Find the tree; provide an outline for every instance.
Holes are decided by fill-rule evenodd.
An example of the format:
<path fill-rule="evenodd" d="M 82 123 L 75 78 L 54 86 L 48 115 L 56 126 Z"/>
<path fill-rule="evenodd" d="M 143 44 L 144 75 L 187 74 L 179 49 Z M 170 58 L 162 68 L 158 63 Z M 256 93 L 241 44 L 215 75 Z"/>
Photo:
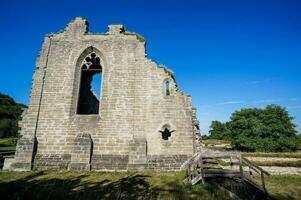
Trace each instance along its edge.
<path fill-rule="evenodd" d="M 221 136 L 219 139 L 228 139 L 237 149 L 245 151 L 263 151 L 267 152 L 284 151 L 293 151 L 297 149 L 300 139 L 297 135 L 296 126 L 293 122 L 294 118 L 290 116 L 286 109 L 277 105 L 269 105 L 264 109 L 252 108 L 242 109 L 233 113 L 228 123 L 227 121 L 225 128 L 221 128 L 220 124 L 213 123 L 212 129 L 209 134 Z"/>
<path fill-rule="evenodd" d="M 224 123 L 217 121 L 212 121 L 209 132 L 210 136 L 210 138 L 215 139 L 229 139 L 230 133 L 229 135 L 229 131 L 227 127 L 226 123 Z"/>
<path fill-rule="evenodd" d="M 7 137 L 16 137 L 18 134 L 18 122 L 20 119 L 23 111 L 26 107 L 25 105 L 16 103 L 12 98 L 8 96 L 1 93 L 0 94 L 0 138 Z"/>

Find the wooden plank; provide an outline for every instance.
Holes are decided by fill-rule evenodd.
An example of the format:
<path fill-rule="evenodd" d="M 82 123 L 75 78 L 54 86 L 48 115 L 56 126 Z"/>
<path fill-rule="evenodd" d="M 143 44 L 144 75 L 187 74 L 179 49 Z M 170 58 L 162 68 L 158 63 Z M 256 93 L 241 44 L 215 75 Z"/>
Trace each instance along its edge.
<path fill-rule="evenodd" d="M 246 158 L 242 157 L 242 159 L 246 165 L 250 166 L 248 167 L 252 166 L 252 167 L 257 169 L 267 175 L 270 176 L 270 173 L 263 169 L 257 165 L 253 163 L 249 160 Z"/>
<path fill-rule="evenodd" d="M 229 174 L 236 173 L 240 173 L 239 171 L 235 170 L 219 169 L 204 169 L 203 172 L 203 174 Z"/>
<path fill-rule="evenodd" d="M 201 173 L 200 174 L 202 178 L 202 182 L 204 185 L 205 181 L 204 178 L 204 174 L 202 173 L 204 173 L 203 169 L 204 171 L 203 166 L 203 159 L 204 158 L 200 157 L 200 167 Z"/>
<path fill-rule="evenodd" d="M 203 160 L 204 163 L 213 164 L 218 164 L 218 160 L 216 159 L 211 158 L 207 158 Z"/>
<path fill-rule="evenodd" d="M 266 192 L 267 192 L 266 189 L 265 185 L 264 176 L 263 172 L 261 172 L 261 177 L 263 190 Z"/>
<path fill-rule="evenodd" d="M 249 169 L 250 168 L 259 174 L 262 172 L 260 170 L 256 168 L 251 165 L 248 165 Z"/>
<path fill-rule="evenodd" d="M 260 185 L 251 179 L 247 177 L 244 177 L 243 180 L 244 180 L 252 185 L 258 189 L 264 192 L 265 192 L 261 185 Z"/>
<path fill-rule="evenodd" d="M 240 177 L 240 173 L 238 172 L 239 173 L 234 173 L 230 174 L 232 173 L 218 174 L 204 174 L 204 177 L 207 178 L 216 178 L 220 177 L 227 178 L 238 178 Z"/>
<path fill-rule="evenodd" d="M 188 177 L 188 181 L 191 182 L 191 172 L 190 163 L 188 164 L 187 173 Z"/>
<path fill-rule="evenodd" d="M 214 155 L 210 156 L 204 156 L 203 159 L 217 159 L 230 158 L 230 155 Z"/>
<path fill-rule="evenodd" d="M 242 161 L 242 157 L 240 154 L 239 159 L 239 166 L 241 178 L 245 177 L 244 176 L 243 171 Z"/>
<path fill-rule="evenodd" d="M 231 153 L 225 152 L 227 153 L 223 153 L 211 154 L 211 155 L 209 154 L 203 155 L 203 158 L 226 158 L 235 157 L 237 158 L 241 155 L 238 153 Z"/>
<path fill-rule="evenodd" d="M 187 169 L 189 166 L 189 164 L 195 162 L 196 159 L 197 161 L 199 155 L 200 157 L 201 153 L 199 152 L 196 153 L 186 161 L 182 164 L 181 169 Z"/>
<path fill-rule="evenodd" d="M 199 181 L 203 179 L 203 176 L 201 174 L 195 177 L 191 180 L 191 184 L 194 185 L 199 182 Z"/>

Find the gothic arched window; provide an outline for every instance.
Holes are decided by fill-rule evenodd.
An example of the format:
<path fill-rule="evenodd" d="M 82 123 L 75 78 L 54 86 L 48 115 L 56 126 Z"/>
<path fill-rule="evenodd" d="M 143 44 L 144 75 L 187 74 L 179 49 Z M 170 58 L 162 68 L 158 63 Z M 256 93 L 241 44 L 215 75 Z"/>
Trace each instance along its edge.
<path fill-rule="evenodd" d="M 102 69 L 100 57 L 94 52 L 92 52 L 85 57 L 81 65 L 81 70 L 79 94 L 78 99 L 77 110 L 77 114 L 98 114 L 99 112 L 99 107 L 101 84 L 101 77 Z"/>

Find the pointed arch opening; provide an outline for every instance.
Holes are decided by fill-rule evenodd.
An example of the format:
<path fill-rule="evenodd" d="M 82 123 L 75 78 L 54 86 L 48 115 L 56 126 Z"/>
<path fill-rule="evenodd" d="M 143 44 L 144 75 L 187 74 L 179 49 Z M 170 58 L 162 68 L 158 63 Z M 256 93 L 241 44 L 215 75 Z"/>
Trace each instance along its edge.
<path fill-rule="evenodd" d="M 80 69 L 80 81 L 78 99 L 77 105 L 77 109 L 76 113 L 84 115 L 93 114 L 99 114 L 99 108 L 101 92 L 102 78 L 102 74 L 103 68 L 101 62 L 101 58 L 93 48 L 91 47 L 89 52 L 86 52 L 82 58 Z"/>

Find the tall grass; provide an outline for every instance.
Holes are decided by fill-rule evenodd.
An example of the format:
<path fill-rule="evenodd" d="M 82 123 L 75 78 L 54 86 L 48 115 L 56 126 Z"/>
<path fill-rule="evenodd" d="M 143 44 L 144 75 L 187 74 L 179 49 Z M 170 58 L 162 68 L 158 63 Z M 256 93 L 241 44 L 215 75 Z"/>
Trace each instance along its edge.
<path fill-rule="evenodd" d="M 272 153 L 256 152 L 251 152 L 249 153 L 242 153 L 243 156 L 248 157 L 271 157 L 288 158 L 301 158 L 301 152 L 286 152 Z"/>

